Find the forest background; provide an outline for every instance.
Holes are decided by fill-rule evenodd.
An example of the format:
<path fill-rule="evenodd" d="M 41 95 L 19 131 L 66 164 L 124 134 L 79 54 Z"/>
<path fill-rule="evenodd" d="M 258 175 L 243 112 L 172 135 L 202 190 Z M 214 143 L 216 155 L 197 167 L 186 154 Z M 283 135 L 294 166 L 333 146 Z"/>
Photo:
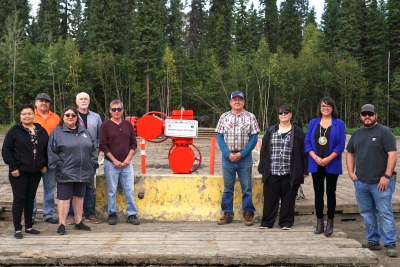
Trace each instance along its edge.
<path fill-rule="evenodd" d="M 75 95 L 83 90 L 91 95 L 91 110 L 99 113 L 103 120 L 109 118 L 108 106 L 111 100 L 118 99 L 124 102 L 125 116 L 141 116 L 148 111 L 160 111 L 169 115 L 173 110 L 183 108 L 193 110 L 201 127 L 215 127 L 221 114 L 229 110 L 229 96 L 232 91 L 239 90 L 245 93 L 245 109 L 255 114 L 262 130 L 277 122 L 277 107 L 284 104 L 292 106 L 294 122 L 305 126 L 315 115 L 319 100 L 324 96 L 331 96 L 335 101 L 341 118 L 348 127 L 358 127 L 360 108 L 364 103 L 372 103 L 377 107 L 380 123 L 396 128 L 400 123 L 400 0 L 325 0 L 324 12 L 318 25 L 314 8 L 309 6 L 308 0 L 285 0 L 278 8 L 276 0 L 259 0 L 259 8 L 248 4 L 248 0 L 193 0 L 57 0 L 41 0 L 36 16 L 31 16 L 31 6 L 27 0 L 0 0 L 0 124 L 9 124 L 18 120 L 19 107 L 25 103 L 33 103 L 37 94 L 44 92 L 52 97 L 51 110 L 60 114 L 65 107 L 75 104 Z"/>

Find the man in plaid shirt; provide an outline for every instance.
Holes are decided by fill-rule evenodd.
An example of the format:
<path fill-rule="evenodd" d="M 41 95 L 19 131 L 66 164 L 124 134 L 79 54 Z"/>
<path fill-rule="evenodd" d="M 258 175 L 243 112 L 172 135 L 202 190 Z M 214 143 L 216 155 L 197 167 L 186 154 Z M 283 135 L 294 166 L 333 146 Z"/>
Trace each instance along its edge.
<path fill-rule="evenodd" d="M 245 225 L 250 226 L 253 224 L 253 220 L 255 208 L 252 202 L 252 166 L 253 164 L 251 152 L 257 143 L 259 128 L 255 116 L 251 113 L 244 110 L 244 95 L 241 91 L 236 91 L 231 94 L 230 103 L 232 110 L 223 114 L 220 119 L 216 128 L 218 144 L 222 153 L 222 163 L 224 186 L 224 190 L 222 198 L 221 207 L 224 214 L 220 219 L 218 223 L 220 225 L 231 223 L 234 216 L 233 205 L 234 188 L 237 172 L 241 186 L 243 195 L 242 202 L 243 213 L 245 220 Z"/>

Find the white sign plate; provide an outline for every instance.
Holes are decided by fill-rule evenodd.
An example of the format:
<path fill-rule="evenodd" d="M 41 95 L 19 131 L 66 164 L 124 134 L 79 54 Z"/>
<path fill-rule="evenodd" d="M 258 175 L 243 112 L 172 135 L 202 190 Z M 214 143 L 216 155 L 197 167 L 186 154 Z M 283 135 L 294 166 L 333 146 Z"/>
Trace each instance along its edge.
<path fill-rule="evenodd" d="M 165 122 L 165 128 L 164 135 L 170 137 L 188 137 L 195 138 L 197 137 L 198 127 L 198 121 L 196 120 L 184 120 L 166 119 Z"/>

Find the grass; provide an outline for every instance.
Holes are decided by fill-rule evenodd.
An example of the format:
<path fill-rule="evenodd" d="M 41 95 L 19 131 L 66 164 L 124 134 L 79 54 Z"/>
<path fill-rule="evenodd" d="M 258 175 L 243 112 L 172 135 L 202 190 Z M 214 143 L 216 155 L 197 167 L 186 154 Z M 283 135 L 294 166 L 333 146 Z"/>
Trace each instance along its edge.
<path fill-rule="evenodd" d="M 1 135 L 5 135 L 11 127 L 15 125 L 15 122 L 11 123 L 7 125 L 0 125 L 0 133 Z"/>

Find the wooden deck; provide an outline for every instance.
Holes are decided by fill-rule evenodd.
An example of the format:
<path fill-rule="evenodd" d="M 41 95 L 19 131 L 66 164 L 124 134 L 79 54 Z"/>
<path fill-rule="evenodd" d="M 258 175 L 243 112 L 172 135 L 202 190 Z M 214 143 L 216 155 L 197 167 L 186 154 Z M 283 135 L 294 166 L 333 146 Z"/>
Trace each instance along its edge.
<path fill-rule="evenodd" d="M 241 223 L 234 223 L 220 227 L 215 223 L 148 223 L 135 226 L 122 222 L 115 226 L 110 226 L 104 223 L 99 225 L 90 224 L 92 232 L 73 231 L 73 226 L 67 226 L 66 235 L 60 236 L 56 234 L 57 225 L 51 225 L 41 222 L 34 227 L 43 231 L 37 236 L 25 234 L 23 239 L 16 239 L 9 235 L 0 235 L 0 265 L 132 265 L 173 265 L 177 266 L 188 265 L 259 265 L 334 266 L 369 266 L 377 263 L 376 255 L 367 249 L 361 248 L 360 242 L 347 238 L 346 234 L 337 229 L 331 237 L 313 234 L 314 227 L 304 226 L 297 226 L 288 231 L 284 231 L 278 228 L 260 230 L 256 225 L 248 227 Z"/>

